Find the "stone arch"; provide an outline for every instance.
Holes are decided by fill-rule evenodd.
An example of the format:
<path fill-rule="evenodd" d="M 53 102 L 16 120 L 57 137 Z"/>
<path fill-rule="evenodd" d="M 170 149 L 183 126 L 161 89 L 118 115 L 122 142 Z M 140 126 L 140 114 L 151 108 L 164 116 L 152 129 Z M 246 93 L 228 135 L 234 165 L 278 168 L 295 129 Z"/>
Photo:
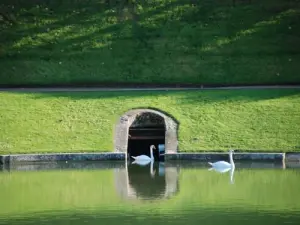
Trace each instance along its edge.
<path fill-rule="evenodd" d="M 129 128 L 140 115 L 146 113 L 150 114 L 154 114 L 156 118 L 161 118 L 164 123 L 165 129 L 165 153 L 176 153 L 178 150 L 178 132 L 179 124 L 177 120 L 168 114 L 159 110 L 152 108 L 139 108 L 130 110 L 122 115 L 119 119 L 115 127 L 114 136 L 114 148 L 115 152 L 127 153 L 128 141 Z"/>

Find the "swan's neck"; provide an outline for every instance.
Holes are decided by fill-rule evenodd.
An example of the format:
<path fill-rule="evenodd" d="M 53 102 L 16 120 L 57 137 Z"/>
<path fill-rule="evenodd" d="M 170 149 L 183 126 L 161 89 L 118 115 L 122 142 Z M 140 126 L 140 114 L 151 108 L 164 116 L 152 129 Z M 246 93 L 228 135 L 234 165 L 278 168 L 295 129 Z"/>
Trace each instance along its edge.
<path fill-rule="evenodd" d="M 154 159 L 153 152 L 153 147 L 150 147 L 150 156 L 152 160 Z"/>
<path fill-rule="evenodd" d="M 233 159 L 233 154 L 234 153 L 230 152 L 229 159 L 230 159 L 230 163 L 232 167 L 236 167 L 235 166 Z"/>

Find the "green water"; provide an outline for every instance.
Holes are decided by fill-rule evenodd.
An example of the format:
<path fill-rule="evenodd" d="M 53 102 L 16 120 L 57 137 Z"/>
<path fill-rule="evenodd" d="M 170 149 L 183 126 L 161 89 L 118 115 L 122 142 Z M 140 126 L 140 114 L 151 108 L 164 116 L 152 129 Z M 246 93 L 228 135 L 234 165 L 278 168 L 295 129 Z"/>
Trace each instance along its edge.
<path fill-rule="evenodd" d="M 145 166 L 131 165 L 127 168 L 121 164 L 111 166 L 107 165 L 93 164 L 78 167 L 62 165 L 49 167 L 25 165 L 0 171 L 0 224 L 46 224 L 65 225 L 69 224 L 116 225 L 127 224 L 133 225 L 141 224 L 145 225 L 150 224 L 236 224 L 274 225 L 279 224 L 299 224 L 300 218 L 300 169 L 283 169 L 279 166 L 261 166 L 261 168 L 251 168 L 237 164 L 235 170 L 224 173 L 219 173 L 215 171 L 208 171 L 208 167 L 200 165 L 193 166 L 177 164 L 173 165 L 154 163 L 152 177 L 150 165 Z M 36 171 L 37 167 L 45 169 Z"/>

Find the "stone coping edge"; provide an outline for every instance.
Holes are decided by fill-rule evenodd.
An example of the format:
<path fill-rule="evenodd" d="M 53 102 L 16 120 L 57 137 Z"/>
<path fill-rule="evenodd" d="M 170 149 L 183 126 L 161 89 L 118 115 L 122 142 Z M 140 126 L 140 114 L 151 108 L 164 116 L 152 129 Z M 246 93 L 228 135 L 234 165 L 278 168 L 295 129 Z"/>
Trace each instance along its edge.
<path fill-rule="evenodd" d="M 4 164 L 14 162 L 38 162 L 61 161 L 89 161 L 126 160 L 127 158 L 126 153 L 110 152 L 111 153 L 63 153 L 41 154 L 22 154 L 4 155 L 0 155 L 0 164 Z M 267 161 L 279 161 L 300 162 L 300 152 L 282 153 L 240 153 L 240 152 L 233 155 L 234 160 Z M 228 161 L 228 153 L 224 152 L 220 153 L 165 153 L 165 161 L 174 160 L 189 160 L 206 161 L 224 160 Z"/>
<path fill-rule="evenodd" d="M 125 160 L 126 158 L 126 153 L 120 153 L 112 152 L 110 153 L 64 153 L 42 154 L 24 154 L 4 155 L 0 156 L 0 163 L 4 164 L 14 162 L 39 162 L 60 161 L 96 161 L 117 160 Z"/>
<path fill-rule="evenodd" d="M 224 152 L 225 153 L 171 153 L 165 154 L 165 160 L 192 160 L 207 161 L 211 160 L 214 161 L 219 160 L 223 160 L 228 161 L 228 153 Z M 233 155 L 233 159 L 236 160 L 240 160 L 271 161 L 281 161 L 285 160 L 285 154 L 287 153 L 242 153 L 238 152 L 240 153 L 234 153 Z M 300 158 L 300 153 L 299 156 Z"/>

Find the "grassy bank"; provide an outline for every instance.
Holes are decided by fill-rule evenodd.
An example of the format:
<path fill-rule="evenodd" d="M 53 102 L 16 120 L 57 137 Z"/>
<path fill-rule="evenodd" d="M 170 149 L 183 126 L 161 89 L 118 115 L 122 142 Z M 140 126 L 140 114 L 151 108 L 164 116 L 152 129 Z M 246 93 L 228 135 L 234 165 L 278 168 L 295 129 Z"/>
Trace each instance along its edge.
<path fill-rule="evenodd" d="M 12 15 L 12 21 L 6 19 L 1 21 L 0 50 L 0 85 L 34 85 L 119 83 L 181 83 L 226 85 L 235 84 L 266 84 L 299 83 L 300 57 L 300 23 L 299 18 L 300 12 L 299 1 L 266 0 L 236 1 L 236 6 L 232 7 L 232 0 L 197 1 L 189 0 L 157 0 L 137 1 L 141 3 L 128 4 L 124 1 L 102 0 L 66 0 L 62 1 L 56 0 L 47 1 L 37 0 L 20 1 L 14 0 L 2 0 L 8 15 Z"/>
<path fill-rule="evenodd" d="M 1 107 L 0 116 L 0 154 L 17 153 L 44 152 L 72 152 L 113 151 L 113 136 L 114 126 L 121 115 L 132 108 L 153 107 L 164 111 L 172 115 L 180 122 L 179 131 L 179 147 L 182 151 L 226 150 L 230 147 L 243 150 L 286 151 L 300 150 L 300 90 L 277 90 L 238 90 L 198 91 L 115 92 L 55 93 L 0 93 L 0 103 Z"/>

